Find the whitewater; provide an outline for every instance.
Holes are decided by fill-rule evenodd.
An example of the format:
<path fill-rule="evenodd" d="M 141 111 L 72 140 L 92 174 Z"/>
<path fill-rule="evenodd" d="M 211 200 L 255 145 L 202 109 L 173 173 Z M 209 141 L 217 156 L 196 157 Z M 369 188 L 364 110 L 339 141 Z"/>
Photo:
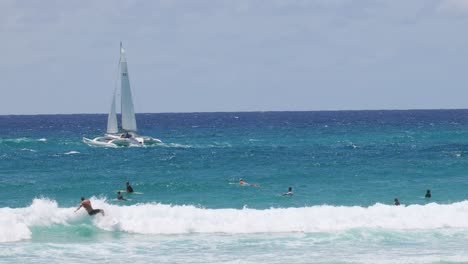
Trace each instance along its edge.
<path fill-rule="evenodd" d="M 226 254 L 226 248 L 220 251 L 219 247 L 238 247 L 246 254 L 252 254 L 243 258 L 240 262 L 253 263 L 264 261 L 258 252 L 251 249 L 266 250 L 263 257 L 272 258 L 268 263 L 280 263 L 286 261 L 292 261 L 300 263 L 324 262 L 333 262 L 339 260 L 341 254 L 351 254 L 347 259 L 352 262 L 373 263 L 426 263 L 440 260 L 440 256 L 433 256 L 436 251 L 448 246 L 453 251 L 466 252 L 464 245 L 457 243 L 468 242 L 468 201 L 446 204 L 407 205 L 397 206 L 378 204 L 369 207 L 324 205 L 298 208 L 242 209 L 207 209 L 189 205 L 183 206 L 153 203 L 124 206 L 109 204 L 106 200 L 93 197 L 91 200 L 95 208 L 105 209 L 106 215 L 89 217 L 84 210 L 75 212 L 76 207 L 60 208 L 55 200 L 43 199 L 34 199 L 29 207 L 21 208 L 0 208 L 0 242 L 17 242 L 16 247 L 29 252 L 27 258 L 23 258 L 24 263 L 44 256 L 53 248 L 62 248 L 62 251 L 46 257 L 51 262 L 77 261 L 76 254 L 89 254 L 100 257 L 107 262 L 118 262 L 125 254 L 109 254 L 116 248 L 125 251 L 130 250 L 151 250 L 152 253 L 143 253 L 146 257 L 165 262 L 190 261 L 194 254 L 180 253 L 181 249 L 189 251 L 200 247 L 199 243 L 204 243 L 206 248 L 200 248 L 207 253 L 200 257 L 204 262 L 215 263 L 224 258 L 228 262 L 237 263 L 230 254 Z M 93 251 L 79 243 L 73 247 L 68 241 L 50 241 L 39 251 L 24 243 L 36 236 L 41 236 L 45 229 L 51 237 L 60 236 L 69 231 L 100 234 L 98 244 L 93 243 Z M 450 254 L 446 256 L 446 260 L 463 262 L 468 260 L 468 256 L 464 253 L 458 255 Z M 402 258 L 401 254 L 408 254 L 408 249 L 401 247 L 409 244 L 420 251 L 418 255 L 411 254 Z M 274 248 L 297 254 L 291 257 L 274 255 Z M 345 251 L 338 254 L 329 254 L 335 246 Z M 353 250 L 364 250 L 359 258 L 353 257 Z M 180 248 L 170 256 L 162 254 L 161 250 L 168 252 L 174 251 L 174 247 Z M 436 248 L 426 243 L 446 243 Z M 391 249 L 381 250 L 389 244 L 395 243 Z M 306 249 L 311 246 L 315 247 L 312 254 Z M 140 256 L 135 259 L 145 263 L 145 259 Z M 5 244 L 0 245 L 0 252 L 5 249 Z M 249 241 L 247 247 L 242 240 Z M 125 243 L 127 247 L 122 247 L 121 243 Z M 118 243 L 112 242 L 117 237 Z M 88 263 L 86 259 L 79 262 Z M 155 242 L 159 248 L 155 249 Z M 305 250 L 298 255 L 298 251 Z"/>
<path fill-rule="evenodd" d="M 433 203 L 422 205 L 395 206 L 379 204 L 368 207 L 352 206 L 354 207 L 324 205 L 298 208 L 274 208 L 261 210 L 245 208 L 241 209 L 209 209 L 192 206 L 177 206 L 161 204 L 139 204 L 127 206 L 108 204 L 105 200 L 91 199 L 93 205 L 97 208 L 104 209 L 106 215 L 92 217 L 92 225 L 102 230 L 142 234 L 165 235 L 200 233 L 248 234 L 263 233 L 278 233 L 299 232 L 308 233 L 321 232 L 330 233 L 361 228 L 393 231 L 410 230 L 424 230 L 428 231 L 443 228 L 468 229 L 468 201 L 444 205 Z M 59 208 L 57 202 L 46 199 L 35 199 L 29 207 L 23 208 L 0 208 L 0 216 L 0 242 L 16 241 L 31 238 L 31 228 L 59 225 L 80 225 L 88 219 L 87 213 L 83 211 L 75 213 L 75 207 Z"/>

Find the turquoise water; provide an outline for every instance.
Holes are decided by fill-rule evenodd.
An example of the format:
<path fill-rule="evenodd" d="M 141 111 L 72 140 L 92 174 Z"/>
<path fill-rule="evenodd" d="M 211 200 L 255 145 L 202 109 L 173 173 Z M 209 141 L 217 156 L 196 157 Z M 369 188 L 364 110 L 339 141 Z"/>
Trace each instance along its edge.
<path fill-rule="evenodd" d="M 0 204 L 0 262 L 46 263 L 81 262 L 118 262 L 130 256 L 135 262 L 198 263 L 316 263 L 425 263 L 468 262 L 468 195 L 468 110 L 423 110 L 417 111 L 364 111 L 152 114 L 136 115 L 141 134 L 160 138 L 164 143 L 152 147 L 136 148 L 108 148 L 90 147 L 81 141 L 82 137 L 94 137 L 104 134 L 107 115 L 0 116 L 0 182 L 3 188 Z M 81 196 L 90 197 L 94 207 L 105 209 L 106 216 L 88 217 L 84 211 L 73 213 Z M 115 191 L 124 188 L 127 179 L 139 194 L 125 195 L 130 201 L 117 201 Z M 239 177 L 260 187 L 239 186 Z M 290 185 L 295 194 L 290 197 L 281 196 Z M 430 199 L 423 198 L 427 188 L 434 194 Z M 404 206 L 397 207 L 392 205 L 396 196 Z M 86 255 L 94 255 L 90 260 L 82 257 Z"/>

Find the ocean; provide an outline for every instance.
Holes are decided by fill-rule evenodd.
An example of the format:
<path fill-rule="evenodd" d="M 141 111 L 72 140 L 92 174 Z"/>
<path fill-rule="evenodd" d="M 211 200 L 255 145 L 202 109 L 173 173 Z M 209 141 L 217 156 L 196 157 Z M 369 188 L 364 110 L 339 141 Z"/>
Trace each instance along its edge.
<path fill-rule="evenodd" d="M 128 147 L 112 148 L 92 147 L 82 143 L 82 137 L 91 138 L 105 134 L 107 115 L 100 114 L 9 116 L 0 116 L 0 183 L 2 187 L 0 203 L 0 263 L 342 263 L 468 263 L 468 110 L 406 110 L 402 111 L 342 111 L 137 114 L 139 133 L 161 139 L 163 143 L 147 147 Z M 75 212 L 82 196 L 90 198 L 93 207 L 104 209 L 105 215 L 88 216 L 84 209 Z M 125 189 L 127 179 L 138 194 L 123 194 L 128 201 L 116 200 L 116 190 Z M 257 186 L 239 186 L 239 178 Z M 292 186 L 295 195 L 282 196 Z M 398 198 L 402 205 L 393 206 L 393 198 Z M 432 194 L 430 199 L 423 197 L 429 188 Z"/>

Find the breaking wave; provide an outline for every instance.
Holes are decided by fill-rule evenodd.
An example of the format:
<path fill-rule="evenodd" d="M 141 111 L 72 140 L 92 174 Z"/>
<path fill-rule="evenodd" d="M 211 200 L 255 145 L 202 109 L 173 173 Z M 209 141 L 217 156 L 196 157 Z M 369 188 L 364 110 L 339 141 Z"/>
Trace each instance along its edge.
<path fill-rule="evenodd" d="M 247 208 L 241 209 L 208 209 L 188 205 L 184 206 L 151 203 L 122 206 L 110 204 L 101 199 L 91 199 L 93 207 L 105 209 L 105 216 L 98 215 L 91 218 L 91 223 L 97 228 L 108 231 L 117 231 L 142 234 L 168 234 L 213 233 L 242 234 L 259 233 L 300 232 L 306 233 L 343 231 L 358 228 L 398 230 L 427 230 L 443 228 L 468 228 L 468 201 L 464 201 L 450 204 L 440 204 L 432 203 L 424 205 L 395 206 L 378 204 L 369 207 L 351 206 L 333 206 L 325 205 L 295 208 L 273 208 L 260 210 Z M 56 201 L 45 199 L 34 199 L 30 207 L 20 208 L 0 208 L 0 242 L 24 240 L 32 237 L 31 227 L 59 225 L 78 225 L 90 220 L 84 209 L 74 214 L 74 208 L 60 208 Z"/>

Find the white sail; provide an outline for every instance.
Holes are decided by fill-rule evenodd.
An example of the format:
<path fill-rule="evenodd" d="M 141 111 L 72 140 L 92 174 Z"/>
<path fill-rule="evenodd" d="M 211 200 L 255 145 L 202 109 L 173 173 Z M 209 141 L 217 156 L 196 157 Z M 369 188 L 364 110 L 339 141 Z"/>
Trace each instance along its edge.
<path fill-rule="evenodd" d="M 126 58 L 121 42 L 120 47 L 120 55 L 119 68 L 118 72 L 120 81 L 120 87 L 116 84 L 112 99 L 111 108 L 108 116 L 107 131 L 106 135 L 91 139 L 83 137 L 83 142 L 91 146 L 104 147 L 108 148 L 108 147 L 137 146 L 141 146 L 152 145 L 162 143 L 159 139 L 148 136 L 141 136 L 136 133 L 137 129 L 134 108 L 130 86 Z M 118 103 L 116 100 L 118 96 L 118 89 L 120 89 L 121 105 L 122 131 L 119 133 L 116 111 L 116 106 Z M 127 132 L 133 132 L 131 133 L 125 133 Z"/>
<path fill-rule="evenodd" d="M 112 134 L 118 133 L 118 128 L 116 111 L 115 100 L 116 95 L 116 91 L 114 89 L 114 93 L 112 98 L 111 109 L 108 116 L 107 129 L 107 133 Z"/>
<path fill-rule="evenodd" d="M 136 132 L 137 128 L 135 115 L 132 97 L 132 93 L 131 93 L 128 73 L 127 64 L 124 51 L 121 44 L 120 68 L 121 88 L 121 105 L 122 125 L 122 129 L 126 131 L 131 131 Z"/>

